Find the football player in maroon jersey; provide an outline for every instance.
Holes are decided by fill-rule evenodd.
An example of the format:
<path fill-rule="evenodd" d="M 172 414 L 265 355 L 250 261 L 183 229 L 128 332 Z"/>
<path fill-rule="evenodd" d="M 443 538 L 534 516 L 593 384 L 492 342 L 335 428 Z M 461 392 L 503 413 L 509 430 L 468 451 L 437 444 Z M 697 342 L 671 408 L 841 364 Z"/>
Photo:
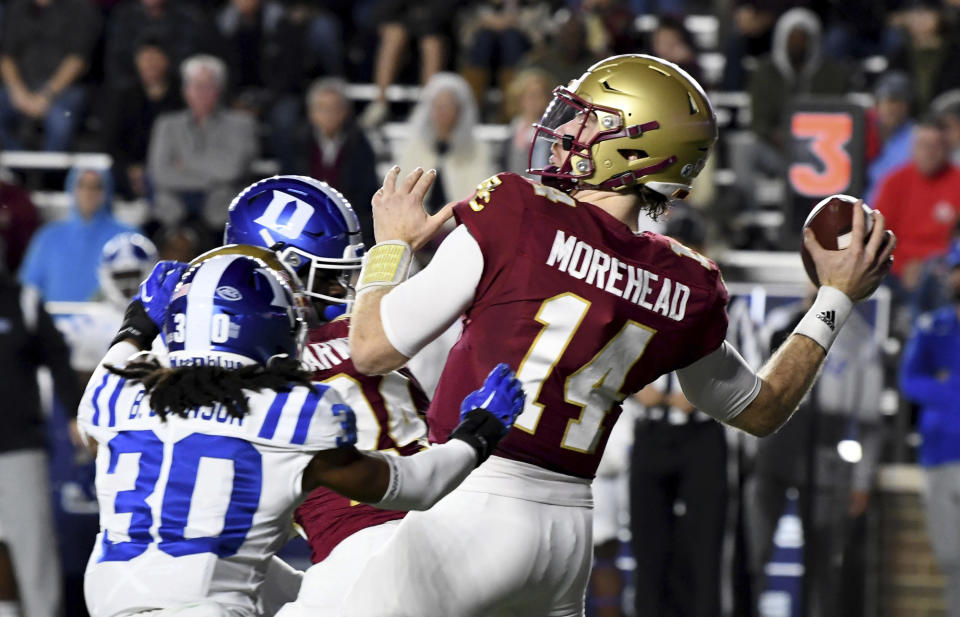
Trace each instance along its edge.
<path fill-rule="evenodd" d="M 378 374 L 400 366 L 432 337 L 463 315 L 463 334 L 451 352 L 427 416 L 431 438 L 438 441 L 455 422 L 449 405 L 499 360 L 514 366 L 527 394 L 526 407 L 493 456 L 462 485 L 428 511 L 405 517 L 387 545 L 369 561 L 342 604 L 341 615 L 581 615 L 591 556 L 590 525 L 591 479 L 623 399 L 667 372 L 676 371 L 687 399 L 719 420 L 758 436 L 769 434 L 787 420 L 812 383 L 829 347 L 855 302 L 871 294 L 888 270 L 894 239 L 885 245 L 882 214 L 867 239 L 863 217 L 856 217 L 849 250 L 828 252 L 807 236 L 823 285 L 812 309 L 775 356 L 756 374 L 725 341 L 727 291 L 715 263 L 655 232 L 636 233 L 639 213 L 662 214 L 671 200 L 685 198 L 717 137 L 716 119 L 710 103 L 700 86 L 677 66 L 654 57 L 630 54 L 600 61 L 567 87 L 557 87 L 531 144 L 531 171 L 543 177 L 539 185 L 507 172 L 489 179 L 469 198 L 428 217 L 421 202 L 436 173 L 416 169 L 398 184 L 399 168 L 391 168 L 373 201 L 377 244 L 364 259 L 350 337 L 352 358 L 361 371 Z M 423 245 L 452 214 L 458 223 L 426 269 L 404 282 L 412 251 Z"/>

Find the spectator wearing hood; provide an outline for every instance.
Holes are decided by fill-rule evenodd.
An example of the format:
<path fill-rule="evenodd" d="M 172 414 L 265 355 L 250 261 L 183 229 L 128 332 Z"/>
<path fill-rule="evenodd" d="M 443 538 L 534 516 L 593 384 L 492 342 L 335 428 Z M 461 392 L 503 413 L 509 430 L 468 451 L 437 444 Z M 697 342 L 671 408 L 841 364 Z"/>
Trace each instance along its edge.
<path fill-rule="evenodd" d="M 782 130 L 783 114 L 791 100 L 803 95 L 840 95 L 848 90 L 850 72 L 846 66 L 822 54 L 821 40 L 821 21 L 814 12 L 804 8 L 794 8 L 783 14 L 777 22 L 774 30 L 771 54 L 762 60 L 750 78 L 748 88 L 752 106 L 752 128 L 764 143 L 779 150 L 785 146 L 786 140 Z M 782 162 L 782 153 L 775 157 Z"/>
<path fill-rule="evenodd" d="M 868 112 L 868 130 L 875 131 L 877 151 L 868 164 L 865 197 L 868 204 L 874 204 L 880 185 L 887 175 L 897 168 L 909 162 L 913 124 L 911 117 L 912 85 L 909 77 L 901 71 L 892 71 L 882 75 L 875 88 L 876 106 Z"/>
<path fill-rule="evenodd" d="M 786 9 L 779 0 L 736 0 L 731 8 L 730 25 L 722 43 L 722 49 L 726 60 L 721 85 L 724 90 L 744 90 L 751 67 L 755 67 L 758 59 L 769 52 L 771 47 L 773 26 L 778 16 Z"/>
<path fill-rule="evenodd" d="M 45 301 L 88 301 L 99 288 L 97 271 L 103 246 L 118 233 L 134 230 L 114 219 L 111 209 L 113 190 L 109 171 L 77 167 L 68 174 L 65 191 L 70 195 L 71 213 L 65 220 L 48 223 L 38 230 L 31 241 L 19 272 L 21 282 L 36 288 Z"/>
<path fill-rule="evenodd" d="M 402 170 L 411 170 L 418 166 L 426 169 L 435 168 L 439 176 L 424 201 L 425 208 L 434 213 L 448 202 L 469 195 L 480 182 L 494 174 L 493 154 L 488 146 L 474 137 L 473 132 L 477 122 L 478 111 L 471 89 L 465 80 L 455 73 L 444 72 L 434 75 L 427 83 L 409 120 L 410 134 L 396 160 Z"/>

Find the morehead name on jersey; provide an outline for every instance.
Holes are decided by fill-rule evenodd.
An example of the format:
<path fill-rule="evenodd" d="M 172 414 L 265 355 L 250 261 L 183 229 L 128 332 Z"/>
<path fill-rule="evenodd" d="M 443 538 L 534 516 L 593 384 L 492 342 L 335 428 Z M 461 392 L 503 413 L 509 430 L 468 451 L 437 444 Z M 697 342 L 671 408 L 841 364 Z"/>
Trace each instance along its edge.
<path fill-rule="evenodd" d="M 597 248 L 593 247 L 572 235 L 568 236 L 561 230 L 557 231 L 546 265 L 555 267 L 573 277 L 615 296 L 628 300 L 641 307 L 677 321 L 683 321 L 691 288 L 681 283 L 620 261 Z M 659 290 L 651 302 L 658 285 Z"/>

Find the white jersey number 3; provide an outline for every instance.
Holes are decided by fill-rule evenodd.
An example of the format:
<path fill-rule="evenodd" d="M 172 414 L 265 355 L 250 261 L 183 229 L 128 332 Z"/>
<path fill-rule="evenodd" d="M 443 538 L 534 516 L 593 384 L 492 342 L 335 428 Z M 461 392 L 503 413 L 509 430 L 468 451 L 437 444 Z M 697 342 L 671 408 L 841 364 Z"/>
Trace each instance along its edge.
<path fill-rule="evenodd" d="M 580 417 L 569 419 L 561 444 L 563 448 L 591 454 L 597 446 L 602 421 L 616 403 L 622 402 L 626 395 L 620 391 L 629 372 L 643 354 L 656 330 L 628 320 L 624 327 L 603 346 L 592 359 L 569 376 L 565 381 L 564 396 L 567 402 L 581 407 Z M 545 300 L 534 319 L 544 326 L 528 351 L 517 372 L 517 377 L 523 384 L 528 398 L 523 411 L 513 425 L 531 434 L 535 432 L 545 406 L 538 402 L 543 385 L 566 350 L 591 306 L 589 301 L 571 293 L 564 293 Z"/>

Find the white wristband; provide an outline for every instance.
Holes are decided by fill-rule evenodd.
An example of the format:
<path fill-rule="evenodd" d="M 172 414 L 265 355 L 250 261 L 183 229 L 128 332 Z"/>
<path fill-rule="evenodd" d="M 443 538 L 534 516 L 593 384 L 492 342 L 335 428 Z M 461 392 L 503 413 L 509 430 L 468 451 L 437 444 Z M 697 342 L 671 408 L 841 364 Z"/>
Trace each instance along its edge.
<path fill-rule="evenodd" d="M 382 286 L 394 286 L 404 281 L 408 277 L 412 258 L 412 249 L 407 243 L 400 241 L 388 241 L 379 243 L 370 249 L 364 257 L 358 285 L 356 290 L 358 294 L 365 289 Z"/>
<path fill-rule="evenodd" d="M 825 351 L 829 351 L 832 344 L 853 309 L 853 301 L 841 291 L 833 287 L 821 286 L 813 304 L 792 332 L 808 337 L 818 343 Z"/>

